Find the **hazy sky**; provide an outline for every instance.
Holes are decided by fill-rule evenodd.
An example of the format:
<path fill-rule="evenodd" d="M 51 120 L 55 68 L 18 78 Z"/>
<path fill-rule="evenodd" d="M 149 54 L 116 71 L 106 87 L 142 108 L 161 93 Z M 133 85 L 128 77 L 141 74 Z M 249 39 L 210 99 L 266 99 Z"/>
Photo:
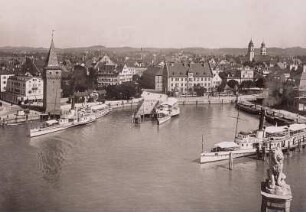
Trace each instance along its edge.
<path fill-rule="evenodd" d="M 55 46 L 60 47 L 87 46 L 92 45 L 146 47 L 246 47 L 251 37 L 254 39 L 255 47 L 259 47 L 260 43 L 264 39 L 268 47 L 274 46 L 281 47 L 288 47 L 297 46 L 306 47 L 306 0 L 301 0 L 0 0 L 0 46 L 21 46 L 48 47 L 50 43 L 51 30 L 55 28 Z"/>

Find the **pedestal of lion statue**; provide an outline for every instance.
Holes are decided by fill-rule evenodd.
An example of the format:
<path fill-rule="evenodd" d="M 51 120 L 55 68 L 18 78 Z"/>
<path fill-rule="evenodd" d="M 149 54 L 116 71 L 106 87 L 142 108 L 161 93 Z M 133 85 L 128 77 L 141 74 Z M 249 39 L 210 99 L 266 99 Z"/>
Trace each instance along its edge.
<path fill-rule="evenodd" d="M 273 211 L 281 211 L 290 212 L 290 206 L 292 198 L 292 194 L 290 186 L 285 182 L 286 176 L 283 172 L 283 161 L 284 157 L 282 152 L 280 148 L 276 149 L 271 151 L 269 155 L 270 156 L 269 163 L 269 168 L 267 171 L 267 177 L 266 181 L 261 183 L 261 191 L 262 199 L 261 212 L 265 212 L 269 209 L 273 209 Z"/>

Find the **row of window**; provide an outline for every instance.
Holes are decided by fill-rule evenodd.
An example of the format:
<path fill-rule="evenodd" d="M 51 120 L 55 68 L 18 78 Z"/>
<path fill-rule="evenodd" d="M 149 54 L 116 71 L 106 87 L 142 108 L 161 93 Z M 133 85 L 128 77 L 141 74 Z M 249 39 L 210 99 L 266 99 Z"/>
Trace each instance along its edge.
<path fill-rule="evenodd" d="M 185 87 L 183 86 L 187 87 L 187 83 L 171 83 L 171 87 Z M 209 87 L 211 86 L 211 83 L 198 83 L 200 86 Z M 190 86 L 193 86 L 193 84 L 190 84 Z"/>
<path fill-rule="evenodd" d="M 193 80 L 194 79 L 194 81 L 207 81 L 211 81 L 211 78 L 205 77 L 196 77 L 198 78 L 188 78 L 188 81 L 193 81 Z M 186 80 L 187 82 L 187 78 L 183 78 L 177 77 L 175 78 L 170 78 L 172 82 L 173 81 L 184 81 Z"/>

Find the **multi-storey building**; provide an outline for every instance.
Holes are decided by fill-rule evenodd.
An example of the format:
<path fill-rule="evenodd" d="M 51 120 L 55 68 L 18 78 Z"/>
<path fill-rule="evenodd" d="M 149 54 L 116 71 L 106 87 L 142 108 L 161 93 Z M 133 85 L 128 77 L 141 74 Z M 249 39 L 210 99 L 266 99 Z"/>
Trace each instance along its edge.
<path fill-rule="evenodd" d="M 217 87 L 220 85 L 221 85 L 222 81 L 222 79 L 219 75 L 218 72 L 212 71 L 213 75 L 212 82 L 212 87 L 216 88 Z"/>
<path fill-rule="evenodd" d="M 2 97 L 4 101 L 10 102 L 14 104 L 24 104 L 28 102 L 42 102 L 43 98 L 43 86 L 44 84 L 42 79 L 38 77 L 24 76 L 10 76 L 7 81 L 6 92 L 2 93 Z"/>
<path fill-rule="evenodd" d="M 240 79 L 241 77 L 241 82 L 244 81 L 250 80 L 253 81 L 254 79 L 254 70 L 252 69 L 248 66 L 244 67 L 240 72 L 241 72 Z"/>
<path fill-rule="evenodd" d="M 239 70 L 235 70 L 230 73 L 227 78 L 227 81 L 234 80 L 238 82 L 240 84 L 244 81 L 254 81 L 254 70 L 247 66 Z"/>
<path fill-rule="evenodd" d="M 163 92 L 172 92 L 177 91 L 182 94 L 193 93 L 194 87 L 199 86 L 204 87 L 207 91 L 211 91 L 213 86 L 212 81 L 213 76 L 210 68 L 208 63 L 167 63 L 164 67 L 162 81 Z M 160 74 L 154 79 L 160 84 Z"/>
<path fill-rule="evenodd" d="M 162 92 L 163 90 L 163 70 L 161 67 L 157 72 L 155 76 L 155 90 L 159 92 Z"/>
<path fill-rule="evenodd" d="M 0 72 L 0 93 L 1 93 L 6 91 L 7 81 L 10 76 L 14 76 L 14 74 L 7 72 Z"/>
<path fill-rule="evenodd" d="M 128 64 L 125 64 L 120 71 L 118 75 L 119 79 L 119 83 L 131 81 L 133 80 L 133 75 L 137 74 L 136 73 L 136 71 L 135 67 L 131 66 L 128 66 Z"/>
<path fill-rule="evenodd" d="M 101 87 L 105 87 L 111 85 L 115 85 L 119 84 L 120 80 L 119 79 L 119 70 L 123 68 L 121 67 L 120 67 L 112 61 L 110 59 L 108 56 L 104 56 L 102 59 L 97 62 L 94 68 L 97 70 L 97 78 L 98 86 Z"/>
<path fill-rule="evenodd" d="M 137 67 L 134 65 L 129 64 L 131 63 L 126 63 L 122 66 L 115 63 L 106 55 L 101 59 L 98 61 L 94 67 L 97 71 L 98 75 L 97 82 L 98 80 L 98 86 L 103 87 L 105 87 L 109 85 L 115 85 L 120 84 L 126 82 L 132 81 L 134 75 L 139 75 L 141 77 L 142 73 L 147 69 L 143 67 Z"/>

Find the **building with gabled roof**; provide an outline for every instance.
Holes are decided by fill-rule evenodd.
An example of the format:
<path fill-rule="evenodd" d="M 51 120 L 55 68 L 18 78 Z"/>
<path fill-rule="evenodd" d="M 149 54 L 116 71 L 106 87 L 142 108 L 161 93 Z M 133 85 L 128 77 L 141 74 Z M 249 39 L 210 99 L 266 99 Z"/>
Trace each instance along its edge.
<path fill-rule="evenodd" d="M 199 86 L 204 87 L 207 91 L 211 91 L 213 86 L 212 80 L 213 76 L 212 72 L 208 63 L 183 63 L 179 62 L 177 63 L 166 63 L 163 69 L 162 85 L 158 86 L 163 88 L 163 92 L 172 92 L 177 91 L 181 94 L 193 93 L 194 86 Z M 158 76 L 157 74 L 155 78 L 159 78 L 159 84 L 160 82 L 160 76 L 161 72 L 158 72 Z"/>
<path fill-rule="evenodd" d="M 23 75 L 24 74 L 35 76 L 40 76 L 41 74 L 41 72 L 35 63 L 33 58 L 27 57 L 26 56 L 26 60 L 25 62 L 22 66 L 21 70 Z"/>

